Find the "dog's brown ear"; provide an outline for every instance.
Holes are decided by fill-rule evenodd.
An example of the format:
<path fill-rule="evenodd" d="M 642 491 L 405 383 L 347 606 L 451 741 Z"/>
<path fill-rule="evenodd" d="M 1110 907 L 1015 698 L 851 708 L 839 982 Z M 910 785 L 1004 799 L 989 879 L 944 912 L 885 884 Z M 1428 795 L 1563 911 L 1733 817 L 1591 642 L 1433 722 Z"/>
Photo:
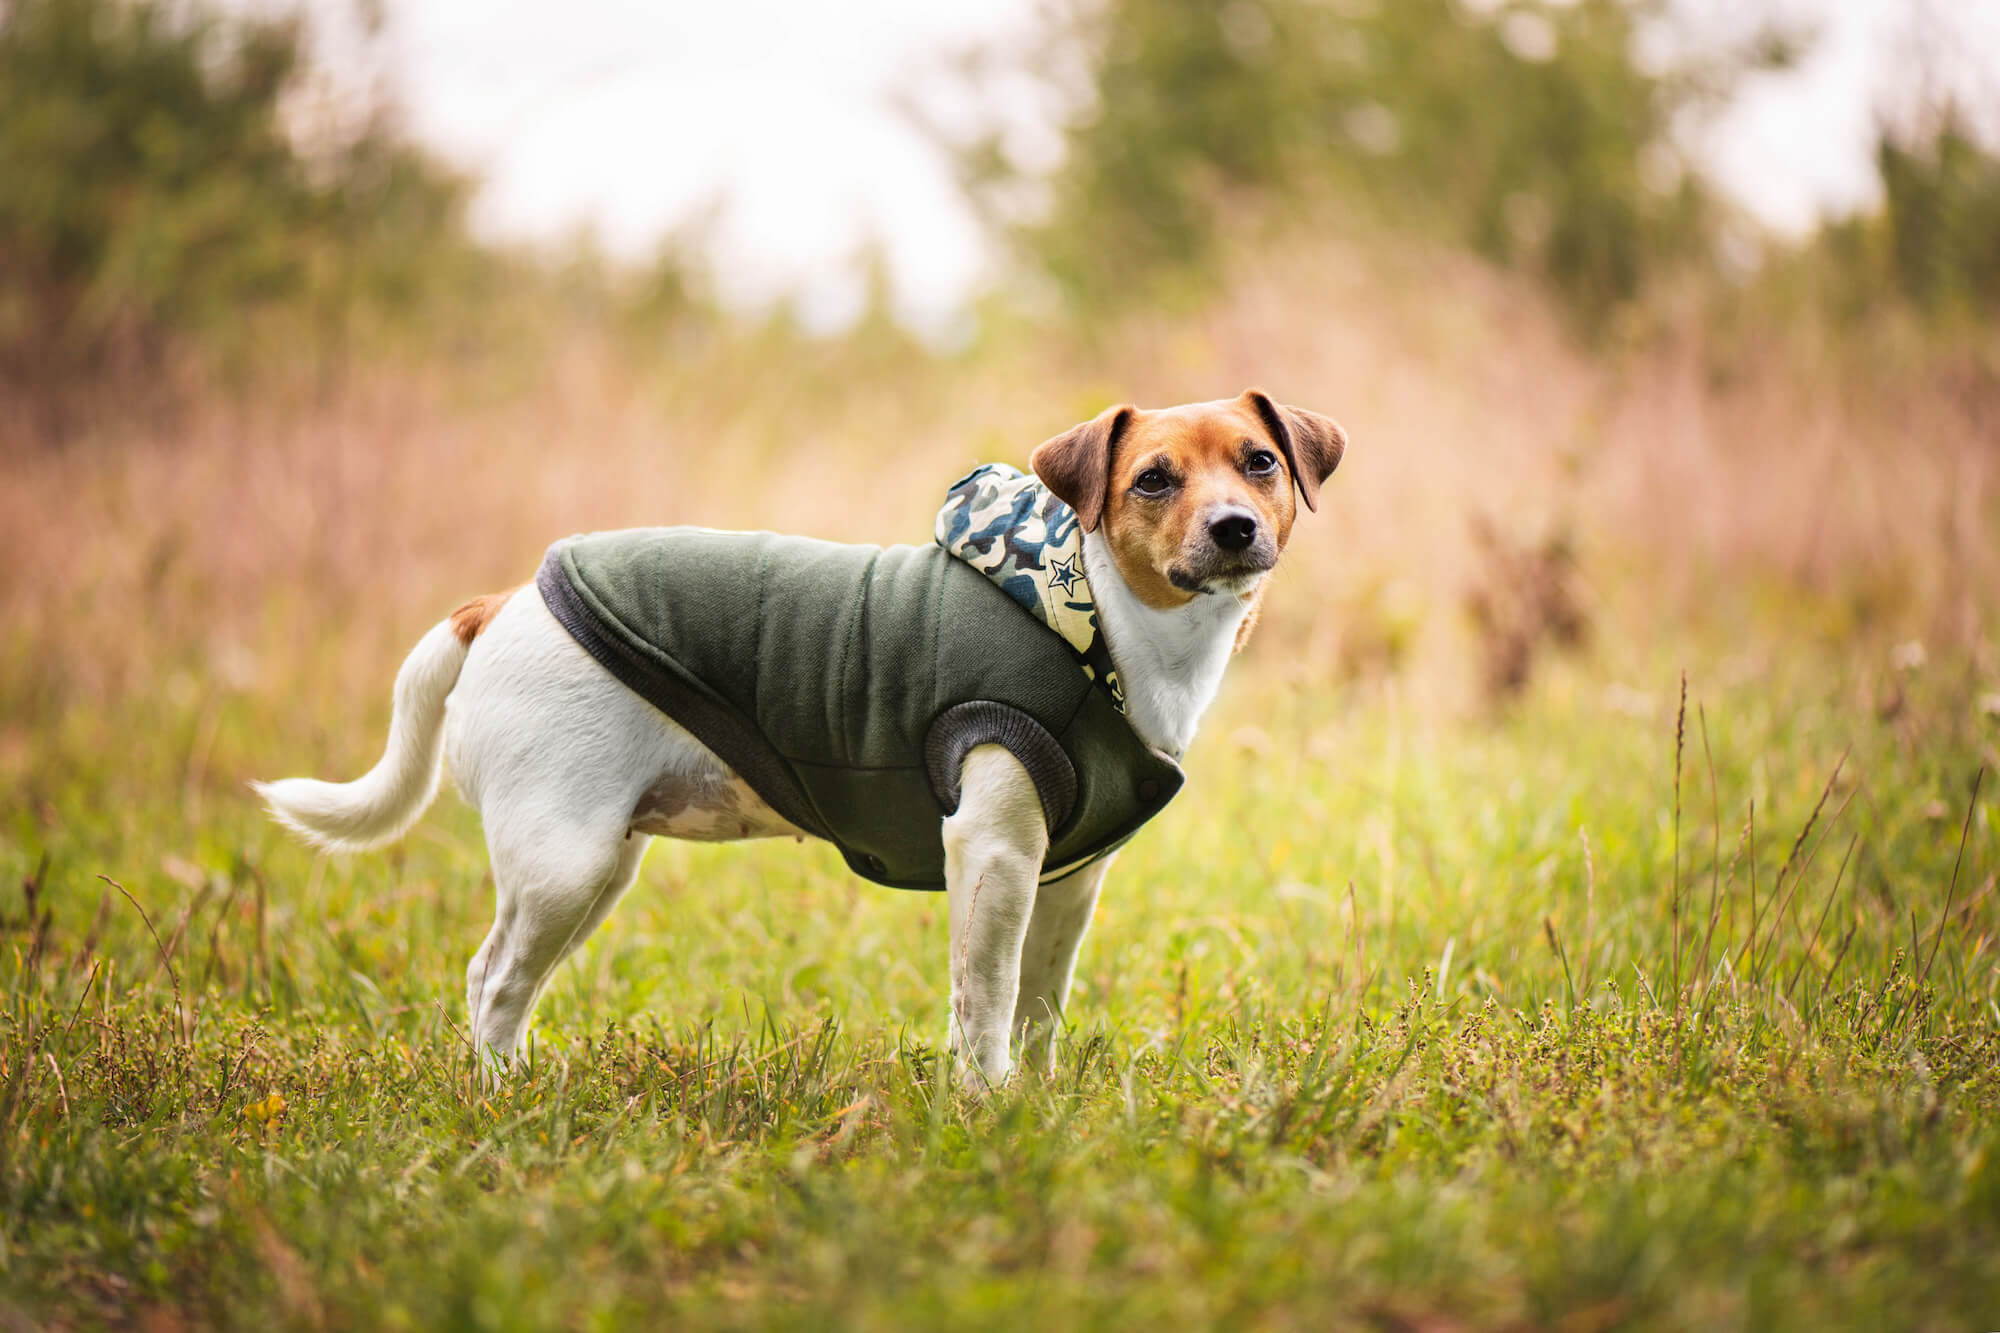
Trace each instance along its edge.
<path fill-rule="evenodd" d="M 1052 492 L 1075 511 L 1084 532 L 1095 531 L 1105 506 L 1113 444 L 1124 430 L 1136 409 L 1129 405 L 1119 405 L 1037 446 L 1030 458 L 1031 469 Z"/>
<path fill-rule="evenodd" d="M 1255 408 L 1283 454 L 1307 508 L 1316 513 L 1319 488 L 1338 466 L 1346 446 L 1346 435 L 1337 423 L 1320 414 L 1276 403 L 1261 390 L 1253 388 L 1245 391 L 1241 397 Z"/>

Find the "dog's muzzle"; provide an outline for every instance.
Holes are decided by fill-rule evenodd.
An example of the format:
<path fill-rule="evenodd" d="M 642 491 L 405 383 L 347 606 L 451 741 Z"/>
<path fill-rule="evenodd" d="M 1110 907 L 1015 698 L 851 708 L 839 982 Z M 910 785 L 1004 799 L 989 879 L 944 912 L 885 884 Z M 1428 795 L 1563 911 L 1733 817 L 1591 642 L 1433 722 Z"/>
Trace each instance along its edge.
<path fill-rule="evenodd" d="M 1224 592 L 1240 595 L 1249 591 L 1276 563 L 1278 551 L 1274 536 L 1253 510 L 1237 505 L 1223 505 L 1211 510 L 1189 543 L 1183 559 L 1168 570 L 1169 581 L 1184 591 L 1202 594 Z"/>

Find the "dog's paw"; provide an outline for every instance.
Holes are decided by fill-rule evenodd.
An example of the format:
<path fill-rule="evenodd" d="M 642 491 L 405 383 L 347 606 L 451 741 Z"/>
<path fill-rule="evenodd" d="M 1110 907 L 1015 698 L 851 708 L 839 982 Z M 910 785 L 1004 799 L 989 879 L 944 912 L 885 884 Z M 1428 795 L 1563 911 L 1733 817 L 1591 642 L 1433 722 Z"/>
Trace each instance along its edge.
<path fill-rule="evenodd" d="M 1005 1036 L 988 1033 L 968 1034 L 954 1016 L 948 1027 L 946 1046 L 951 1066 L 962 1092 L 976 1097 L 1004 1086 L 1014 1070 L 1014 1060 Z"/>
<path fill-rule="evenodd" d="M 504 1053 L 491 1046 L 482 1046 L 475 1058 L 475 1077 L 481 1094 L 491 1095 L 502 1091 L 518 1080 L 523 1063 L 518 1056 Z"/>
<path fill-rule="evenodd" d="M 999 1090 L 1007 1084 L 1013 1072 L 1012 1062 L 1004 1058 L 997 1060 L 990 1057 L 984 1063 L 975 1059 L 961 1059 L 958 1064 L 958 1081 L 960 1089 L 966 1095 L 977 1098 Z"/>

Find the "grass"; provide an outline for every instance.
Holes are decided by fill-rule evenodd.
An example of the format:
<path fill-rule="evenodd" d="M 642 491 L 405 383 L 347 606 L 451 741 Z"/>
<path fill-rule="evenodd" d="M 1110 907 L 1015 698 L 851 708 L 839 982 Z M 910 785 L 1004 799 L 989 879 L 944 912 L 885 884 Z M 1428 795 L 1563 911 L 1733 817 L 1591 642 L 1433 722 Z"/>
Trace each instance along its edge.
<path fill-rule="evenodd" d="M 1188 793 L 1120 859 L 1084 954 L 1059 1073 L 974 1102 L 943 1090 L 943 900 L 859 885 L 825 848 L 656 846 L 637 890 L 543 1001 L 530 1073 L 485 1094 L 460 1037 L 461 972 L 491 907 L 476 819 L 449 796 L 396 851 L 319 861 L 262 821 L 237 781 L 305 748 L 310 724 L 250 695 L 72 716 L 35 734 L 27 798 L 0 830 L 6 1019 L 0 1030 L 0 1313 L 14 1324 L 272 1327 L 979 1326 L 1966 1328 L 2000 1325 L 2000 830 L 1973 781 L 1995 746 L 1974 673 L 1938 663 L 1899 675 L 1895 709 L 1873 708 L 1883 676 L 1830 655 L 1743 657 L 1698 650 L 1684 714 L 1668 668 L 1600 657 L 1555 668 L 1508 717 L 1478 721 L 1410 703 L 1394 682 L 1310 689 L 1254 651 L 1195 750 Z M 363 735 L 328 741 L 336 766 L 365 758 L 380 712 Z M 1661 689 L 1605 692 L 1622 671 Z"/>
<path fill-rule="evenodd" d="M 1921 349 L 1674 328 L 1621 350 L 1567 345 L 1532 292 L 1455 258 L 1321 246 L 1257 257 L 1212 309 L 1075 343 L 1034 331 L 955 361 L 919 361 L 901 344 L 716 341 L 634 366 L 586 338 L 555 336 L 546 361 L 479 371 L 412 363 L 302 402 L 205 401 L 53 450 L 8 449 L 0 511 L 0 1015 L 0 1326 L 305 1327 L 906 1326 L 1532 1328 L 2000 1328 L 2000 773 L 2000 695 L 1991 373 Z M 519 583 L 553 534 L 648 521 L 766 526 L 847 540 L 924 539 L 943 483 L 1128 397 L 1150 405 L 1234 393 L 1250 382 L 1343 419 L 1355 444 L 1292 546 L 1262 623 L 1192 754 L 1189 790 L 1121 856 L 1083 954 L 1059 1071 L 974 1102 L 943 1091 L 945 904 L 858 883 L 826 847 L 656 845 L 638 887 L 543 1000 L 530 1073 L 485 1092 L 462 1039 L 462 970 L 491 918 L 486 859 L 473 815 L 449 796 L 393 851 L 327 861 L 286 840 L 248 801 L 247 778 L 359 772 L 379 751 L 393 666 L 424 626 L 466 596 Z M 1482 652 L 1464 633 L 1469 601 L 1530 649 L 1527 692 L 1499 710 L 1461 702 Z M 1592 630 L 1576 656 L 1549 657 L 1549 609 L 1520 591 L 1529 570 Z"/>

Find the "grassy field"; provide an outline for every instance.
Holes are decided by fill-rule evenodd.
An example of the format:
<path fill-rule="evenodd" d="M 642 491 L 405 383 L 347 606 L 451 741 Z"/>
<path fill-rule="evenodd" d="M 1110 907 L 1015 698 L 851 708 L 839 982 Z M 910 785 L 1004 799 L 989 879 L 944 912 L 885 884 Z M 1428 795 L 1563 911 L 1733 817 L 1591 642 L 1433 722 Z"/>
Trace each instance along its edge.
<path fill-rule="evenodd" d="M 611 1324 L 1120 1327 L 1982 1327 L 2000 1320 L 2000 973 L 1994 964 L 2000 836 L 1969 787 L 1996 734 L 1964 674 L 1936 668 L 1839 671 L 1741 652 L 1691 681 L 1676 790 L 1676 680 L 1662 664 L 1607 695 L 1604 666 L 1559 669 L 1505 721 L 1438 720 L 1385 685 L 1314 691 L 1252 661 L 1198 747 L 1186 796 L 1122 856 L 1086 950 L 1060 1073 L 974 1103 L 941 1090 L 943 903 L 855 883 L 826 848 L 658 846 L 620 915 L 558 979 L 540 1012 L 532 1074 L 481 1093 L 458 1031 L 458 977 L 491 907 L 476 820 L 448 797 L 400 851 L 328 862 L 282 840 L 237 789 L 190 779 L 189 760 L 235 772 L 297 722 L 251 709 L 77 720 L 36 755 L 36 802 L 11 815 L 0 863 L 9 884 L 0 1271 L 11 1325 L 596 1327 Z M 1862 703 L 1897 681 L 1893 710 Z M 104 746 L 100 725 L 144 741 Z"/>
<path fill-rule="evenodd" d="M 1474 266 L 1315 253 L 1250 272 L 1199 318 L 962 363 L 922 362 L 893 345 L 725 344 L 636 375 L 580 341 L 537 366 L 359 382 L 324 402 L 216 405 L 7 462 L 0 610 L 0 1327 L 841 1327 L 2000 1328 L 2000 780 L 2000 735 L 1990 383 L 1887 340 L 1846 361 L 1838 348 L 1665 335 L 1638 356 L 1578 352 L 1534 301 Z M 379 752 L 393 667 L 420 631 L 465 596 L 520 581 L 553 535 L 638 520 L 769 526 L 846 539 L 922 538 L 943 486 L 979 457 L 1011 458 L 1117 397 L 1155 404 L 1238 390 L 1249 381 L 1344 419 L 1355 441 L 1191 756 L 1189 790 L 1120 857 L 1083 956 L 1059 1073 L 972 1101 L 944 1091 L 944 903 L 857 883 L 828 848 L 655 846 L 638 887 L 540 1007 L 531 1073 L 485 1091 L 462 1040 L 462 970 L 491 916 L 477 821 L 449 796 L 392 852 L 328 861 L 286 840 L 248 800 L 249 777 L 357 773 Z M 1591 632 L 1559 652 L 1563 605 Z"/>

